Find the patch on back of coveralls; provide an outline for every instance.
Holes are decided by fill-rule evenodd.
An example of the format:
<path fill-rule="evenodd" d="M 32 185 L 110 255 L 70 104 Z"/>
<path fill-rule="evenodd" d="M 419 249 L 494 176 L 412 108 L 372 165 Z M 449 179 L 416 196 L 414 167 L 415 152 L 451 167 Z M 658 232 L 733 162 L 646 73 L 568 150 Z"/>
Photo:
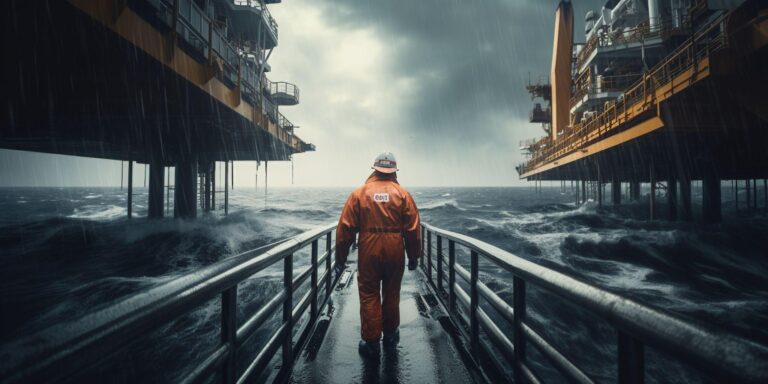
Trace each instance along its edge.
<path fill-rule="evenodd" d="M 373 198 L 375 202 L 382 203 L 389 202 L 389 194 L 387 193 L 374 193 Z"/>

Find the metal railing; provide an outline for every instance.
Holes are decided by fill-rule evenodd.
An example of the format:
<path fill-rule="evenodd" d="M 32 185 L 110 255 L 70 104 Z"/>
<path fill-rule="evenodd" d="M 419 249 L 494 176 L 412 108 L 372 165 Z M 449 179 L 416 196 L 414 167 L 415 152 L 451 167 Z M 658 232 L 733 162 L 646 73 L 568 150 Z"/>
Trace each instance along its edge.
<path fill-rule="evenodd" d="M 566 128 L 566 133 L 561 137 L 553 141 L 551 137 L 544 138 L 537 146 L 542 149 L 535 152 L 530 161 L 521 164 L 517 167 L 518 173 L 523 174 L 547 162 L 555 160 L 615 132 L 626 122 L 646 111 L 655 110 L 657 101 L 655 97 L 657 90 L 670 84 L 675 77 L 690 69 L 697 71 L 699 64 L 712 53 L 727 46 L 727 23 L 730 12 L 719 17 L 678 47 L 666 58 L 655 66 L 627 89 L 615 101 L 607 103 L 604 109 L 584 122 Z M 695 73 L 688 83 L 674 88 L 674 92 L 678 92 L 698 78 Z"/>
<path fill-rule="evenodd" d="M 290 370 L 301 349 L 306 342 L 339 277 L 332 274 L 335 269 L 332 240 L 335 224 L 324 226 L 283 241 L 233 256 L 134 296 L 71 323 L 60 324 L 3 347 L 15 352 L 11 357 L 0 363 L 0 383 L 51 382 L 71 380 L 78 374 L 119 351 L 132 341 L 182 316 L 219 295 L 221 302 L 220 345 L 190 371 L 181 382 L 188 383 L 208 381 L 218 370 L 224 383 L 241 383 L 258 376 L 272 360 L 278 349 L 282 349 L 282 375 Z M 237 323 L 237 286 L 253 275 L 279 262 L 283 263 L 283 290 L 270 300 L 242 324 Z M 273 315 L 282 311 L 282 322 L 241 375 L 237 375 L 235 364 L 239 348 Z M 310 267 L 297 275 L 293 273 L 294 253 L 310 246 Z M 297 323 L 309 310 L 310 320 L 295 341 L 293 332 Z M 307 280 L 311 281 L 309 289 L 296 304 L 292 296 Z M 325 252 L 320 256 L 319 241 L 325 237 Z M 325 265 L 324 272 L 320 274 L 320 265 Z"/>
<path fill-rule="evenodd" d="M 283 94 L 294 97 L 298 101 L 300 97 L 300 91 L 298 87 L 294 84 L 283 81 L 276 81 L 270 83 L 270 94 L 274 95 L 277 94 Z"/>
<path fill-rule="evenodd" d="M 263 0 L 234 0 L 233 4 L 240 6 L 248 6 L 254 8 L 260 12 L 269 30 L 273 35 L 276 40 L 278 37 L 278 24 L 272 16 L 267 6 Z"/>
<path fill-rule="evenodd" d="M 618 331 L 617 343 L 618 381 L 622 383 L 639 383 L 644 381 L 644 346 L 653 347 L 723 382 L 756 383 L 768 383 L 768 349 L 748 341 L 685 321 L 526 260 L 494 246 L 467 236 L 423 224 L 422 233 L 426 254 L 420 266 L 454 321 L 462 322 L 467 328 L 458 327 L 468 341 L 473 355 L 495 356 L 482 340 L 480 330 L 501 353 L 505 364 L 512 368 L 514 383 L 540 382 L 526 357 L 527 345 L 533 345 L 547 361 L 571 382 L 592 383 L 593 379 L 529 325 L 526 316 L 527 303 L 526 289 L 531 285 L 554 294 L 604 320 Z M 487 260 L 512 274 L 513 297 L 511 306 L 479 279 L 480 259 Z M 511 340 L 483 309 L 480 304 L 481 299 L 496 311 L 512 330 Z M 456 245 L 465 247 L 469 254 L 469 269 L 463 268 L 457 259 Z M 457 282 L 457 277 L 467 282 L 470 291 L 466 292 Z M 447 242 L 447 260 L 445 256 L 445 242 Z M 502 362 L 491 360 L 494 365 Z"/>
<path fill-rule="evenodd" d="M 579 53 L 576 58 L 576 64 L 577 68 L 581 68 L 591 56 L 592 53 L 599 48 L 618 47 L 622 47 L 632 43 L 641 42 L 656 38 L 665 39 L 676 34 L 687 33 L 690 29 L 691 24 L 688 18 L 677 20 L 669 18 L 663 18 L 656 27 L 652 29 L 647 21 L 634 28 L 625 30 L 609 31 L 607 26 L 595 31 Z"/>
<path fill-rule="evenodd" d="M 570 98 L 570 102 L 569 106 L 572 108 L 580 102 L 588 95 L 592 97 L 600 93 L 615 92 L 622 92 L 634 84 L 642 75 L 641 73 L 606 76 L 592 76 L 590 71 L 585 71 L 586 76 L 580 76 L 574 86 L 574 90 Z"/>
<path fill-rule="evenodd" d="M 283 114 L 278 112 L 278 121 L 277 123 L 282 129 L 291 134 L 293 133 L 294 126 L 292 122 L 286 118 Z"/>

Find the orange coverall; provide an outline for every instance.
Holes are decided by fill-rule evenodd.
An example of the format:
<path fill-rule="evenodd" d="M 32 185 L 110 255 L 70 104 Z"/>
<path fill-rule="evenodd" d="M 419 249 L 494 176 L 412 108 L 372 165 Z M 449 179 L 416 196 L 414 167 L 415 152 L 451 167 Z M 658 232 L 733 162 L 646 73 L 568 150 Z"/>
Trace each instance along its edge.
<path fill-rule="evenodd" d="M 363 340 L 372 342 L 380 340 L 382 332 L 392 332 L 398 328 L 400 321 L 399 311 L 400 289 L 405 263 L 404 251 L 407 250 L 409 260 L 415 263 L 421 255 L 420 222 L 417 208 L 410 194 L 398 183 L 395 175 L 375 172 L 367 179 L 365 184 L 354 191 L 348 198 L 338 223 L 335 254 L 337 265 L 344 265 L 356 233 L 360 232 L 358 255 L 358 281 L 361 323 L 361 335 Z"/>

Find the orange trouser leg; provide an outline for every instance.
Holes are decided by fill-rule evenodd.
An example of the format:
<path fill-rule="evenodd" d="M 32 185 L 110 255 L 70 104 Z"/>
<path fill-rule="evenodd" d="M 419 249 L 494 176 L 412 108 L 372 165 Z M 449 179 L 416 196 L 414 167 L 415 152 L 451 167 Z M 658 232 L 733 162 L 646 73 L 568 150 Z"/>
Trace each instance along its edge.
<path fill-rule="evenodd" d="M 383 330 L 394 331 L 399 325 L 399 303 L 400 287 L 405 265 L 404 247 L 402 237 L 398 234 L 385 233 L 361 236 L 358 257 L 358 285 L 360 301 L 361 335 L 364 341 L 379 341 Z"/>
<path fill-rule="evenodd" d="M 365 254 L 361 251 L 358 256 L 358 286 L 360 303 L 361 335 L 362 339 L 366 341 L 379 341 L 382 331 L 382 310 L 380 294 L 380 288 L 381 276 L 379 264 L 380 256 L 376 255 Z"/>
<path fill-rule="evenodd" d="M 383 332 L 391 332 L 398 328 L 400 323 L 399 308 L 401 283 L 404 271 L 405 263 L 405 258 L 403 253 L 399 251 L 399 254 L 389 255 L 383 260 L 382 293 Z"/>

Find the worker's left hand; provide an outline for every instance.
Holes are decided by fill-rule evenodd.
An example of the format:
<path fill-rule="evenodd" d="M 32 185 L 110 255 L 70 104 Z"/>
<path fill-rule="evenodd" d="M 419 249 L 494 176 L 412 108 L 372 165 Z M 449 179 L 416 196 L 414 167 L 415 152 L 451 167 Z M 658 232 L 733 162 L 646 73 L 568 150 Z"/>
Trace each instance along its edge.
<path fill-rule="evenodd" d="M 414 260 L 409 260 L 408 265 L 408 270 L 416 270 L 416 269 L 418 265 L 418 260 L 416 259 L 412 259 Z"/>

